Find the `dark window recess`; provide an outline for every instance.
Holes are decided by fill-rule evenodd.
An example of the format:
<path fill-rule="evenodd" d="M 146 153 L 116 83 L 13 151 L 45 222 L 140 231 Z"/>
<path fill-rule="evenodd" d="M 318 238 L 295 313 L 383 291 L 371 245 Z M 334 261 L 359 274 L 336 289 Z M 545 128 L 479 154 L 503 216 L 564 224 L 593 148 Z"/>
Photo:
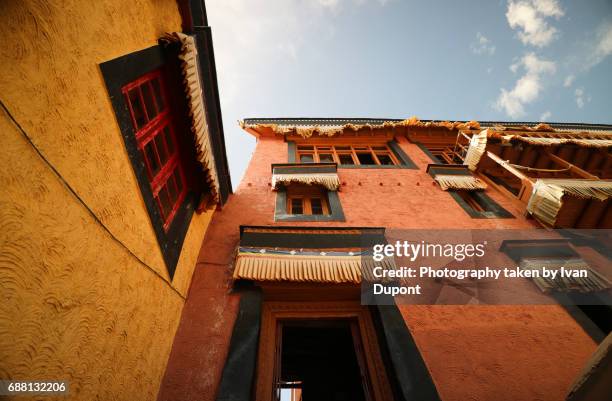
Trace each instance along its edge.
<path fill-rule="evenodd" d="M 506 210 L 499 205 L 482 191 L 458 191 L 449 191 L 450 194 L 469 215 L 474 218 L 512 218 L 513 216 Z"/>
<path fill-rule="evenodd" d="M 340 164 L 345 165 L 354 165 L 354 162 L 352 156 L 349 154 L 345 155 L 339 155 Z"/>
<path fill-rule="evenodd" d="M 381 165 L 393 165 L 394 163 L 390 156 L 385 154 L 379 155 L 378 153 L 377 156 L 379 160 Z"/>
<path fill-rule="evenodd" d="M 313 198 L 310 200 L 311 204 L 311 214 L 316 215 L 320 215 L 324 214 L 323 205 L 322 200 L 319 198 Z"/>
<path fill-rule="evenodd" d="M 357 153 L 357 156 L 359 161 L 361 165 L 376 165 L 374 159 L 370 153 Z"/>
<path fill-rule="evenodd" d="M 360 366 L 360 361 L 366 360 L 359 346 L 361 340 L 352 338 L 359 333 L 357 327 L 351 328 L 351 324 L 356 326 L 356 322 L 331 321 L 325 322 L 317 321 L 287 322 L 283 324 L 280 331 L 282 336 L 279 363 L 280 380 L 276 384 L 276 394 L 275 401 L 296 400 L 345 400 L 358 401 L 370 399 L 368 377 L 365 366 Z"/>
<path fill-rule="evenodd" d="M 301 198 L 297 199 L 291 199 L 291 209 L 289 212 L 290 214 L 301 215 L 304 213 L 303 206 L 303 200 L 304 199 Z"/>
<path fill-rule="evenodd" d="M 304 154 L 300 155 L 300 162 L 303 163 L 313 163 L 314 161 L 314 156 L 309 154 Z"/>
<path fill-rule="evenodd" d="M 190 129 L 190 123 L 185 96 L 182 90 L 182 78 L 178 56 L 178 48 L 174 46 L 166 47 L 156 46 L 103 63 L 100 65 L 126 148 L 171 279 L 173 275 L 190 221 L 200 196 L 207 189 L 201 185 L 203 172 L 196 160 L 196 151 Z"/>

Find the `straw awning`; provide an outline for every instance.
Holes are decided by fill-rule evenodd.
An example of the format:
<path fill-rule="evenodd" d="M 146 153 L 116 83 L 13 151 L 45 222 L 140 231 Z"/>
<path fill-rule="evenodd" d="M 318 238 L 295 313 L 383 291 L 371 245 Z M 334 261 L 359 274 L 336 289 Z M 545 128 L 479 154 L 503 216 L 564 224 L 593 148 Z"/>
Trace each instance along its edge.
<path fill-rule="evenodd" d="M 487 187 L 486 183 L 478 178 L 470 175 L 437 175 L 433 178 L 440 186 L 442 190 L 465 190 L 469 191 L 486 189 Z"/>
<path fill-rule="evenodd" d="M 206 113 L 198 65 L 198 56 L 195 42 L 193 37 L 179 32 L 172 32 L 164 37 L 165 40 L 180 43 L 180 49 L 179 59 L 181 60 L 181 70 L 183 77 L 184 90 L 186 95 L 189 112 L 191 119 L 191 130 L 194 136 L 198 162 L 203 166 L 206 173 L 206 181 L 211 190 L 215 202 L 219 202 L 219 181 L 216 169 L 206 117 Z"/>
<path fill-rule="evenodd" d="M 283 255 L 268 253 L 239 252 L 237 256 L 233 275 L 233 279 L 243 279 L 259 281 L 282 281 L 310 283 L 361 284 L 364 274 L 367 281 L 374 281 L 370 273 L 375 266 L 380 266 L 386 269 L 395 269 L 393 259 L 385 259 L 380 262 L 374 262 L 371 257 L 357 256 L 318 255 L 288 254 Z"/>
<path fill-rule="evenodd" d="M 291 184 L 320 185 L 331 191 L 337 191 L 340 186 L 340 179 L 336 173 L 316 173 L 314 174 L 273 174 L 272 179 L 272 188 L 276 190 L 281 186 L 287 186 Z"/>
<path fill-rule="evenodd" d="M 469 146 L 466 154 L 465 159 L 463 164 L 468 166 L 469 170 L 476 171 L 477 166 L 486 150 L 488 131 L 484 130 L 477 134 L 476 134 L 471 137 Z"/>
<path fill-rule="evenodd" d="M 601 201 L 605 201 L 612 196 L 612 181 L 568 179 L 538 179 L 534 184 L 532 193 L 527 206 L 527 211 L 549 226 L 554 227 L 558 216 L 564 204 L 564 196 L 570 196 L 583 199 L 595 199 Z"/>

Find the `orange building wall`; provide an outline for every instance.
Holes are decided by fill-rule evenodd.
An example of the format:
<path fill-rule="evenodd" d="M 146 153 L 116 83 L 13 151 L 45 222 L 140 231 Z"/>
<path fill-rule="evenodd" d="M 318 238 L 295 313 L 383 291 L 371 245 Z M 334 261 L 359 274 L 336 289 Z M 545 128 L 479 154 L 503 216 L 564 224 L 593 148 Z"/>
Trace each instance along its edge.
<path fill-rule="evenodd" d="M 559 306 L 409 306 L 403 305 L 400 310 L 418 345 L 443 401 L 537 400 L 542 401 L 561 401 L 574 378 L 597 346 L 578 324 Z M 199 257 L 199 261 L 181 321 L 160 395 L 159 400 L 171 400 L 178 395 L 185 400 L 214 400 L 227 352 L 238 304 L 238 295 L 230 294 L 231 280 L 229 267 L 239 240 L 239 225 L 296 225 L 290 222 L 274 222 L 275 193 L 270 187 L 272 163 L 287 163 L 288 147 L 282 137 L 258 138 L 257 146 L 241 183 L 222 212 L 214 216 Z M 403 138 L 396 138 L 402 148 L 418 166 L 419 170 L 405 169 L 337 169 L 342 185 L 339 197 L 346 218 L 345 222 L 298 223 L 307 226 L 383 226 L 389 228 L 528 228 L 537 226 L 521 216 L 509 201 L 497 192 L 487 191 L 492 198 L 515 215 L 516 219 L 471 219 L 447 192 L 443 192 L 424 170 L 431 160 L 416 145 Z"/>

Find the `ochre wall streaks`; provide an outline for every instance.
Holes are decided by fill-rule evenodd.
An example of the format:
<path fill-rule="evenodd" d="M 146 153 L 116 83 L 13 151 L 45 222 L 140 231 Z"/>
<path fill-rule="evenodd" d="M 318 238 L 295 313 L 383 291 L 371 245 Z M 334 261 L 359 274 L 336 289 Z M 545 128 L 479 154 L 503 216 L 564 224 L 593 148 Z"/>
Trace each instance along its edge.
<path fill-rule="evenodd" d="M 143 400 L 156 398 L 203 237 L 213 212 L 193 216 L 174 277 L 171 283 L 132 169 L 99 68 L 99 63 L 158 44 L 156 40 L 166 32 L 180 30 L 181 22 L 175 0 L 159 0 L 126 2 L 115 0 L 93 2 L 51 1 L 0 2 L 0 36 L 7 45 L 0 48 L 0 98 L 43 155 L 82 200 L 71 193 L 4 112 L 0 111 L 0 159 L 3 165 L 0 175 L 0 367 L 0 379 L 69 379 L 71 396 L 60 399 Z M 98 217 L 98 223 L 88 211 L 86 206 Z M 104 226 L 119 240 L 114 240 Z"/>

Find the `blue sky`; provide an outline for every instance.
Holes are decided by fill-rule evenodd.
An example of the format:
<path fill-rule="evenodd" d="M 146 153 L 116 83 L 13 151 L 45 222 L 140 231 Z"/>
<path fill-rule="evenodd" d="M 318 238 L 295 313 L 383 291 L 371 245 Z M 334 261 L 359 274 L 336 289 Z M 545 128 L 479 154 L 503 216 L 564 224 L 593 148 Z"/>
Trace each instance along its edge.
<path fill-rule="evenodd" d="M 568 1 L 559 0 L 449 1 L 349 0 L 208 0 L 206 4 L 214 42 L 226 141 L 233 184 L 237 188 L 255 145 L 254 139 L 238 127 L 237 120 L 249 117 L 335 117 L 418 118 L 441 120 L 499 120 L 612 123 L 612 0 Z"/>

